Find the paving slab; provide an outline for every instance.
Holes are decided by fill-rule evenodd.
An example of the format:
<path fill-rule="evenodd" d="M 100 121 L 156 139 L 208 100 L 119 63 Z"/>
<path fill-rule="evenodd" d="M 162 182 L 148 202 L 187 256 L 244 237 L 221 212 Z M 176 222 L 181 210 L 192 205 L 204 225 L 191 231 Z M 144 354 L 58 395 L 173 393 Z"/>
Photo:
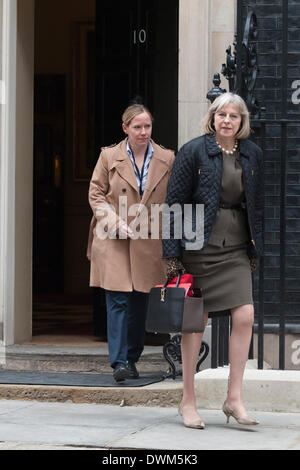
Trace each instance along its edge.
<path fill-rule="evenodd" d="M 183 426 L 176 408 L 144 407 L 121 407 L 106 405 L 63 403 L 46 403 L 0 400 L 0 449 L 22 450 L 27 449 L 94 449 L 111 450 L 115 449 L 184 450 L 300 450 L 300 413 L 284 413 L 254 412 L 250 414 L 262 423 L 255 427 L 240 426 L 232 420 L 227 425 L 225 415 L 219 410 L 199 410 L 206 424 L 205 430 L 190 429 Z"/>

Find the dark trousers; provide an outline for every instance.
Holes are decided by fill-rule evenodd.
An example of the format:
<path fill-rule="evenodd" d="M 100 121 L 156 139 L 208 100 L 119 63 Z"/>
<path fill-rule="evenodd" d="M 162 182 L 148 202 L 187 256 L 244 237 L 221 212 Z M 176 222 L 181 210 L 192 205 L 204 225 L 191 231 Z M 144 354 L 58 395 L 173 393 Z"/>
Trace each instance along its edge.
<path fill-rule="evenodd" d="M 136 363 L 141 355 L 144 348 L 145 328 L 145 323 L 147 308 L 148 294 L 134 291 L 130 292 L 105 291 L 106 295 L 107 319 L 107 332 L 110 362 L 113 368 L 119 363 L 125 363 L 128 361 Z"/>

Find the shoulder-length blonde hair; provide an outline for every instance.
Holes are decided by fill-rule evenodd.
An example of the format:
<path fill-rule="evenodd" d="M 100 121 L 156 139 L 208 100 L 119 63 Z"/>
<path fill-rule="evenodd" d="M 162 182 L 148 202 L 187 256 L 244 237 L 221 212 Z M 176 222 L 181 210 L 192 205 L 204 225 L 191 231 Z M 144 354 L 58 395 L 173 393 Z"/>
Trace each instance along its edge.
<path fill-rule="evenodd" d="M 232 103 L 237 106 L 241 115 L 242 119 L 240 128 L 238 132 L 235 137 L 238 139 L 247 139 L 251 133 L 249 112 L 246 105 L 245 101 L 238 95 L 230 92 L 226 92 L 218 97 L 210 106 L 207 112 L 202 121 L 202 134 L 215 134 L 214 121 L 214 116 L 216 112 Z"/>

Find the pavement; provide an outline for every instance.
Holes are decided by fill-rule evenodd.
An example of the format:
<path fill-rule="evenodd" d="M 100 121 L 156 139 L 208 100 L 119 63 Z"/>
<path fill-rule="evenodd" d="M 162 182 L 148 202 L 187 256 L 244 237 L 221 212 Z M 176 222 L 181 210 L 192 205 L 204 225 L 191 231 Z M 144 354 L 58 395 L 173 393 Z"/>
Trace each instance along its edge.
<path fill-rule="evenodd" d="M 112 452 L 116 450 L 161 450 L 198 450 L 300 450 L 300 413 L 250 412 L 252 416 L 260 421 L 259 426 L 240 426 L 231 418 L 228 425 L 221 410 L 198 409 L 207 426 L 204 430 L 192 429 L 184 427 L 176 408 L 120 406 L 84 403 L 55 403 L 31 401 L 0 400 L 0 450 L 108 450 Z"/>
<path fill-rule="evenodd" d="M 249 414 L 261 423 L 257 426 L 240 426 L 232 417 L 228 425 L 221 409 L 227 389 L 228 367 L 209 369 L 210 363 L 194 377 L 198 409 L 207 427 L 203 430 L 185 428 L 176 410 L 182 394 L 182 382 L 179 376 L 176 380 L 169 379 L 142 387 L 89 387 L 0 384 L 0 450 L 97 450 L 115 452 L 119 450 L 175 451 L 228 450 L 300 450 L 300 371 L 273 370 L 266 363 L 264 370 L 257 370 L 257 361 L 248 361 L 244 376 L 243 397 Z M 96 373 L 109 371 L 106 345 L 96 347 L 82 347 L 39 345 L 14 345 L 6 350 L 4 365 L 9 370 L 67 371 Z M 161 370 L 166 372 L 166 365 L 160 347 L 146 347 L 139 368 L 143 374 Z"/>

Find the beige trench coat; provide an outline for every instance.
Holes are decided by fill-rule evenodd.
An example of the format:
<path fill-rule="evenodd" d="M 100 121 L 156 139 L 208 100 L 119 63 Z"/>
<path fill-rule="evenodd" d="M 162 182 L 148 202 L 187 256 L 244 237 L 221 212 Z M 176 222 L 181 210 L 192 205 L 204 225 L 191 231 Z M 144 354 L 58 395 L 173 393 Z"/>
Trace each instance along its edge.
<path fill-rule="evenodd" d="M 101 287 L 107 290 L 129 292 L 133 290 L 141 292 L 149 292 L 153 286 L 165 282 L 165 262 L 162 258 L 161 223 L 158 231 L 152 232 L 151 219 L 157 221 L 157 217 L 152 217 L 153 211 L 158 209 L 165 201 L 170 174 L 175 157 L 172 151 L 165 149 L 151 141 L 154 149 L 154 153 L 150 162 L 146 186 L 141 200 L 133 167 L 126 150 L 126 139 L 117 145 L 110 147 L 103 148 L 93 173 L 89 191 L 89 201 L 94 215 L 91 222 L 87 255 L 91 262 L 90 279 L 90 286 Z M 125 221 L 138 234 L 143 226 L 143 235 L 134 239 L 118 239 L 116 234 L 119 224 Z"/>

